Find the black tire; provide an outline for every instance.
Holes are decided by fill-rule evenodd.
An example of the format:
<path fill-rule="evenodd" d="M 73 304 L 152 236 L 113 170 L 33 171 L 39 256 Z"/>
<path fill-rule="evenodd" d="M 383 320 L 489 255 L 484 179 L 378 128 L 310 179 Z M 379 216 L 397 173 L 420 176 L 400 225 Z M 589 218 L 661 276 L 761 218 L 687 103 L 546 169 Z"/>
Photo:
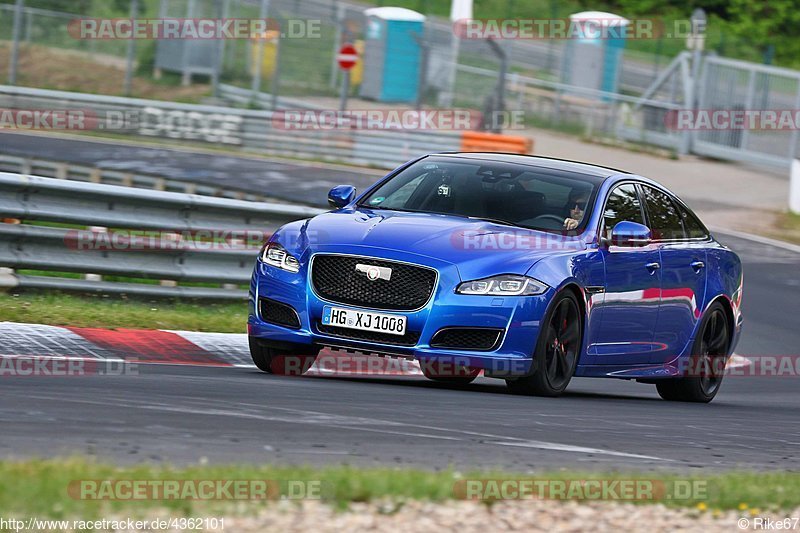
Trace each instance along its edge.
<path fill-rule="evenodd" d="M 547 325 L 540 332 L 533 358 L 532 373 L 526 376 L 506 380 L 507 387 L 512 393 L 519 394 L 552 397 L 560 396 L 567 387 L 574 373 L 581 350 L 583 330 L 583 321 L 577 299 L 571 291 L 565 291 L 557 295 L 542 323 Z"/>
<path fill-rule="evenodd" d="M 689 376 L 658 381 L 656 385 L 658 393 L 663 400 L 702 403 L 708 403 L 715 397 L 721 385 L 727 360 L 731 337 L 730 327 L 727 316 L 723 307 L 718 301 L 708 308 L 702 321 L 692 348 L 689 367 Z"/>
<path fill-rule="evenodd" d="M 295 351 L 290 351 L 280 350 L 261 345 L 254 337 L 248 337 L 251 357 L 256 367 L 266 373 L 281 375 L 301 375 L 307 372 L 316 360 L 317 353 L 307 353 L 299 354 Z"/>
<path fill-rule="evenodd" d="M 454 367 L 451 364 L 450 367 L 437 365 L 434 361 L 434 363 L 426 364 L 421 365 L 421 369 L 426 378 L 437 382 L 455 384 L 468 384 L 475 380 L 480 373 L 481 369 L 462 366 Z"/>

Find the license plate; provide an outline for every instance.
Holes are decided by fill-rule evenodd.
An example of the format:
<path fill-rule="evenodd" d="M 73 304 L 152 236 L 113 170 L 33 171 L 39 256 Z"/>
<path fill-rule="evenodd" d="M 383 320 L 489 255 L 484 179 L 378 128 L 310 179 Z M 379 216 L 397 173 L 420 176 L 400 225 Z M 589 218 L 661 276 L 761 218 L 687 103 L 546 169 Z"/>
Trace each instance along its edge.
<path fill-rule="evenodd" d="M 323 310 L 322 321 L 323 325 L 337 326 L 346 328 L 400 335 L 405 335 L 407 317 L 400 315 L 395 315 L 348 309 L 329 306 L 324 306 Z"/>

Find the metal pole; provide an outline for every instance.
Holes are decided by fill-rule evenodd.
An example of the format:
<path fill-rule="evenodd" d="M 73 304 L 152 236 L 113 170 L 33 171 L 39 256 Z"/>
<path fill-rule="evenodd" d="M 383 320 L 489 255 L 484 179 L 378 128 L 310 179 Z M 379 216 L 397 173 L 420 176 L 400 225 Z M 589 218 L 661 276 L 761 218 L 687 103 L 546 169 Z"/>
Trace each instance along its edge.
<path fill-rule="evenodd" d="M 492 50 L 498 57 L 500 61 L 500 67 L 496 89 L 495 110 L 501 112 L 505 111 L 505 92 L 506 76 L 508 68 L 508 58 L 507 54 L 499 44 L 492 39 L 487 39 L 488 44 Z M 501 133 L 501 128 L 497 120 L 498 116 L 495 114 L 492 118 L 492 131 L 496 133 Z"/>
<path fill-rule="evenodd" d="M 8 81 L 9 85 L 15 85 L 17 80 L 17 76 L 19 53 L 21 27 L 22 21 L 24 0 L 16 0 L 14 15 L 12 41 L 12 46 L 11 59 L 9 67 L 9 74 Z"/>
<path fill-rule="evenodd" d="M 689 103 L 692 109 L 696 109 L 696 106 L 699 92 L 698 81 L 700 69 L 701 56 L 702 52 L 698 48 L 694 48 L 692 56 L 692 67 L 691 71 L 692 87 L 692 99 Z"/>
<path fill-rule="evenodd" d="M 261 88 L 262 66 L 264 53 L 264 38 L 257 40 L 256 61 L 251 87 L 252 97 L 255 100 Z M 261 0 L 259 15 L 259 18 L 263 20 L 267 18 L 269 7 L 269 0 Z"/>
<path fill-rule="evenodd" d="M 220 92 L 219 87 L 220 83 L 220 79 L 225 61 L 225 39 L 219 39 L 216 47 L 215 48 L 214 69 L 214 75 L 212 79 L 213 85 L 213 89 L 212 93 L 215 98 L 220 98 Z M 219 0 L 214 0 L 220 14 L 221 19 L 225 20 L 229 18 L 230 5 L 229 4 L 230 0 L 222 0 L 221 5 Z"/>
<path fill-rule="evenodd" d="M 345 23 L 344 8 L 345 6 L 339 3 L 339 0 L 335 0 L 335 8 L 337 12 L 336 19 L 336 31 L 333 49 L 335 51 L 339 49 L 343 41 L 342 36 L 344 29 L 343 27 Z M 339 70 L 335 52 L 332 57 L 330 77 L 330 88 L 335 90 Z"/>
<path fill-rule="evenodd" d="M 275 65 L 271 83 L 271 91 L 272 95 L 271 100 L 271 108 L 273 111 L 277 109 L 278 103 L 278 97 L 280 90 L 281 61 L 282 41 L 281 36 L 279 35 L 276 42 Z"/>
<path fill-rule="evenodd" d="M 124 84 L 124 92 L 125 96 L 130 96 L 132 93 L 132 84 L 135 53 L 135 40 L 133 37 L 128 40 L 127 47 L 127 51 L 126 70 Z M 131 0 L 130 9 L 130 17 L 133 21 L 138 15 L 138 0 Z"/>
<path fill-rule="evenodd" d="M 422 35 L 415 33 L 411 36 L 420 48 L 420 60 L 418 80 L 418 86 L 415 106 L 417 111 L 421 110 L 424 103 L 424 98 L 427 87 L 427 74 L 429 57 L 431 45 L 425 39 Z"/>
<path fill-rule="evenodd" d="M 188 86 L 191 84 L 192 70 L 189 65 L 189 61 L 191 49 L 194 45 L 194 41 L 190 40 L 181 41 L 182 47 L 182 86 Z M 187 0 L 187 13 L 186 17 L 190 19 L 194 17 L 195 9 L 195 0 Z"/>
<path fill-rule="evenodd" d="M 442 97 L 440 103 L 441 107 L 448 107 L 452 106 L 455 99 L 457 75 L 458 60 L 460 45 L 460 38 L 454 30 L 451 34 L 451 61 L 448 66 L 446 86 L 446 90 L 442 92 Z"/>
<path fill-rule="evenodd" d="M 700 93 L 700 85 L 699 80 L 702 52 L 704 44 L 704 35 L 706 27 L 706 17 L 705 12 L 700 8 L 696 8 L 691 16 L 692 30 L 691 36 L 693 47 L 692 65 L 691 72 L 690 97 L 688 104 L 693 111 L 698 111 L 698 96 Z M 694 138 L 693 134 L 690 133 L 688 150 L 691 151 Z"/>
<path fill-rule="evenodd" d="M 554 55 L 555 39 L 548 39 L 548 47 L 547 56 L 546 71 L 552 74 L 554 67 Z M 550 0 L 550 19 L 554 21 L 557 17 L 558 12 L 557 1 L 559 0 Z"/>
<path fill-rule="evenodd" d="M 25 35 L 24 40 L 27 44 L 31 41 L 33 14 L 28 12 L 25 18 Z"/>
<path fill-rule="evenodd" d="M 350 70 L 348 69 L 343 72 L 341 88 L 340 99 L 340 111 L 345 111 L 347 107 L 347 101 L 349 92 L 350 80 Z"/>

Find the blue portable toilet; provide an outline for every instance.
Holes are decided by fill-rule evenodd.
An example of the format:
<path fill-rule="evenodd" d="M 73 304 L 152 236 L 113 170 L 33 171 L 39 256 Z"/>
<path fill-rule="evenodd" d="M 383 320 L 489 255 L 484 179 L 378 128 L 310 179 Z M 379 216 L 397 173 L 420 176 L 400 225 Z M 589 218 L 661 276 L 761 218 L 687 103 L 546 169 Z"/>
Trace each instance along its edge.
<path fill-rule="evenodd" d="M 363 58 L 363 78 L 360 89 L 360 97 L 382 102 L 412 102 L 416 100 L 419 84 L 421 56 L 421 49 L 417 40 L 423 36 L 425 16 L 409 9 L 397 7 L 379 7 L 365 10 L 366 24 L 365 47 Z"/>
<path fill-rule="evenodd" d="M 618 92 L 619 80 L 626 38 L 630 21 L 618 15 L 595 11 L 589 11 L 570 15 L 571 36 L 578 38 L 569 38 L 562 68 L 562 83 L 602 91 L 614 93 Z M 584 97 L 593 98 L 583 93 Z"/>

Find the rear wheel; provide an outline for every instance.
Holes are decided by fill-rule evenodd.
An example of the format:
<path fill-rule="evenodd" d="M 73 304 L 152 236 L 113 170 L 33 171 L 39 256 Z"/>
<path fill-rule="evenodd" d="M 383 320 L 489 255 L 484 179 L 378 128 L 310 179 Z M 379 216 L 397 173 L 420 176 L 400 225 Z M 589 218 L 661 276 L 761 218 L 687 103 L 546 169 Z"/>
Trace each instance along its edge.
<path fill-rule="evenodd" d="M 576 367 L 582 344 L 582 323 L 577 300 L 573 293 L 566 291 L 557 296 L 548 314 L 542 322 L 543 328 L 540 333 L 534 357 L 533 373 L 528 376 L 505 380 L 511 393 L 553 397 L 563 393 L 571 379 Z"/>
<path fill-rule="evenodd" d="M 715 397 L 721 385 L 730 342 L 730 334 L 728 321 L 723 307 L 719 302 L 715 302 L 707 311 L 694 342 L 690 362 L 689 376 L 685 377 L 658 381 L 656 385 L 658 393 L 664 400 L 673 401 L 708 403 Z"/>
<path fill-rule="evenodd" d="M 308 371 L 316 359 L 316 353 L 311 353 L 299 354 L 295 351 L 280 350 L 262 345 L 254 337 L 249 337 L 249 345 L 251 357 L 256 367 L 264 372 L 279 375 L 301 375 Z"/>

